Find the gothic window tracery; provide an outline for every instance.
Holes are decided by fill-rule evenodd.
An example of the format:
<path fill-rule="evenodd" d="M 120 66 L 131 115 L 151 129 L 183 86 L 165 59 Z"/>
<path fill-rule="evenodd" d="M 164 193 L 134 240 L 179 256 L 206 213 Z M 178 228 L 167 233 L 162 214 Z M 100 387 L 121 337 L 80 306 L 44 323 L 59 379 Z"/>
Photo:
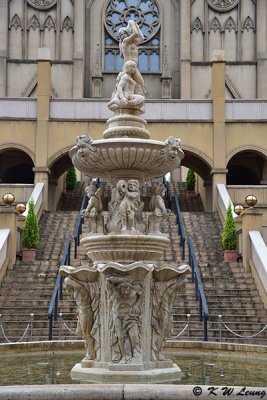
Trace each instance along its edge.
<path fill-rule="evenodd" d="M 144 36 L 144 41 L 139 47 L 139 67 L 140 71 L 148 71 L 155 72 L 160 70 L 160 22 L 159 9 L 155 0 L 111 0 L 108 5 L 106 10 L 105 25 L 105 71 L 119 71 L 122 69 L 123 61 L 120 55 L 118 43 L 119 43 L 118 33 L 120 28 L 127 25 L 128 21 L 131 19 L 137 23 Z"/>
<path fill-rule="evenodd" d="M 15 31 L 16 29 L 17 31 L 18 27 L 22 28 L 22 23 L 18 15 L 16 14 L 15 14 L 12 19 L 9 26 L 10 30 L 13 26 L 15 29 Z"/>

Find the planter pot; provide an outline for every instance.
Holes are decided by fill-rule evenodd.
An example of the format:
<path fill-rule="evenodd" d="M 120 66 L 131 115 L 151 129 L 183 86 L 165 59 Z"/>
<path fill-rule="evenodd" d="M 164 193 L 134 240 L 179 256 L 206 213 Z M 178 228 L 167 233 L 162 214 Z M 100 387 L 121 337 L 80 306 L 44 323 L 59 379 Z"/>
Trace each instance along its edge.
<path fill-rule="evenodd" d="M 187 196 L 188 198 L 192 198 L 196 197 L 195 191 L 187 191 Z"/>
<path fill-rule="evenodd" d="M 22 250 L 22 261 L 25 262 L 34 262 L 36 257 L 36 249 L 30 248 L 32 249 L 24 248 Z"/>
<path fill-rule="evenodd" d="M 74 195 L 74 190 L 66 190 L 66 196 L 69 197 L 73 197 Z"/>
<path fill-rule="evenodd" d="M 237 262 L 237 250 L 225 250 L 224 253 L 224 261 L 227 262 L 232 263 L 230 262 L 234 263 L 232 262 Z"/>

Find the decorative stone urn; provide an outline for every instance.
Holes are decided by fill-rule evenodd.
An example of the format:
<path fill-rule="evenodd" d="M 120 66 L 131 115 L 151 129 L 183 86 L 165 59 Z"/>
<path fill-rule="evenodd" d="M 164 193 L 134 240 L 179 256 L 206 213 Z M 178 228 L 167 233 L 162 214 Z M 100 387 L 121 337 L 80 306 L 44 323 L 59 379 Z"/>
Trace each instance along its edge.
<path fill-rule="evenodd" d="M 145 382 L 156 382 L 178 380 L 182 374 L 179 367 L 165 358 L 161 351 L 164 341 L 170 336 L 171 316 L 171 309 L 177 293 L 183 290 L 190 267 L 186 265 L 174 267 L 164 266 L 159 262 L 170 241 L 161 231 L 163 219 L 168 217 L 163 198 L 165 191 L 163 184 L 156 184 L 151 190 L 150 213 L 146 221 L 143 213 L 144 205 L 140 197 L 140 187 L 146 179 L 160 177 L 178 167 L 183 156 L 183 152 L 180 147 L 180 140 L 170 137 L 164 142 L 151 140 L 146 121 L 140 117 L 144 110 L 143 79 L 138 69 L 138 45 L 142 40 L 142 34 L 134 21 L 129 21 L 128 26 L 119 31 L 121 53 L 124 59 L 123 71 L 119 73 L 109 107 L 115 114 L 108 122 L 108 129 L 103 133 L 104 139 L 94 141 L 89 135 L 77 136 L 76 145 L 70 151 L 70 156 L 75 167 L 90 177 L 108 178 L 111 188 L 111 197 L 108 207 L 108 219 L 104 218 L 101 196 L 101 190 L 92 185 L 87 186 L 88 206 L 81 214 L 90 221 L 90 231 L 80 240 L 94 266 L 85 265 L 81 267 L 62 266 L 59 271 L 65 277 L 65 288 L 72 293 L 77 305 L 77 333 L 85 339 L 86 351 L 85 358 L 71 370 L 72 378 L 94 382 Z"/>

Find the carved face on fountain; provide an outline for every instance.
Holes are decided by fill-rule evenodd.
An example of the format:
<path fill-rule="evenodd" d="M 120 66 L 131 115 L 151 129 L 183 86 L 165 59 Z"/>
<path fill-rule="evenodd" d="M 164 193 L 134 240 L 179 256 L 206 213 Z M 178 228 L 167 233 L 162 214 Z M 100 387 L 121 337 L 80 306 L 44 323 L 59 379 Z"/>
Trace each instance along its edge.
<path fill-rule="evenodd" d="M 128 190 L 131 192 L 135 192 L 139 191 L 139 182 L 136 180 L 129 180 L 128 183 Z"/>
<path fill-rule="evenodd" d="M 118 290 L 120 294 L 121 297 L 124 298 L 129 298 L 129 297 L 131 293 L 131 284 L 127 282 L 124 282 L 118 285 Z"/>

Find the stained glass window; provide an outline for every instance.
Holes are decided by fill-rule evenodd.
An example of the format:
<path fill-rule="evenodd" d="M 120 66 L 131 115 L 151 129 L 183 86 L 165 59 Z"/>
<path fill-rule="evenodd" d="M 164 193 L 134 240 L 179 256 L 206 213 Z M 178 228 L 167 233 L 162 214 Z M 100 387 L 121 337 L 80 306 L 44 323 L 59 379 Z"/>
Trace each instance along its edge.
<path fill-rule="evenodd" d="M 160 25 L 159 10 L 155 0 L 111 0 L 108 5 L 106 10 L 105 27 L 105 71 L 119 71 L 122 69 L 123 61 L 120 57 L 118 44 L 119 42 L 118 33 L 120 28 L 125 26 L 126 27 L 130 19 L 136 21 L 144 37 L 144 42 L 139 45 L 139 67 L 140 71 L 159 71 L 160 67 Z"/>

